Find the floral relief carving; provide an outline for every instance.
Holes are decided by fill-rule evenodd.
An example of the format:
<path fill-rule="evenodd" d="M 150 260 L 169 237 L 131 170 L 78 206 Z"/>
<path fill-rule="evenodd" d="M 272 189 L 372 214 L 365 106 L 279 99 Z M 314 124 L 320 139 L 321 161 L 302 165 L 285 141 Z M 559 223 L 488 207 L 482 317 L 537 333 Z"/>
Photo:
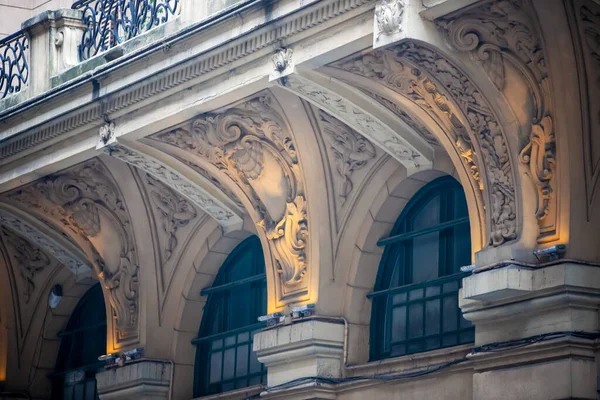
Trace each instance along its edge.
<path fill-rule="evenodd" d="M 30 242 L 14 234 L 7 229 L 3 227 L 2 232 L 6 243 L 12 250 L 12 254 L 18 266 L 19 274 L 23 280 L 25 285 L 24 295 L 25 304 L 28 304 L 36 287 L 35 282 L 36 275 L 42 272 L 43 270 L 51 265 L 51 259 L 42 251 L 40 247 L 34 245 Z"/>
<path fill-rule="evenodd" d="M 375 16 L 377 31 L 377 41 L 380 34 L 390 35 L 402 30 L 402 19 L 405 8 L 405 0 L 380 0 L 376 5 Z"/>
<path fill-rule="evenodd" d="M 491 213 L 490 244 L 497 246 L 516 237 L 516 220 L 515 191 L 510 161 L 505 138 L 495 117 L 483 96 L 464 74 L 446 59 L 430 49 L 414 44 L 405 43 L 396 47 L 392 50 L 378 51 L 334 66 L 371 79 L 375 79 L 410 100 L 421 108 L 439 124 L 449 136 L 474 181 L 478 184 L 480 190 L 485 189 L 480 170 L 485 167 L 489 187 L 489 205 Z M 485 163 L 483 163 L 473 146 L 469 131 L 476 135 Z M 464 118 L 469 124 L 468 128 L 461 122 Z"/>
<path fill-rule="evenodd" d="M 505 86 L 505 62 L 510 62 L 521 73 L 528 85 L 535 103 L 534 118 L 529 136 L 530 141 L 521 152 L 520 161 L 529 166 L 531 173 L 527 175 L 532 179 L 537 188 L 537 216 L 540 228 L 538 240 L 554 236 L 557 231 L 557 207 L 550 207 L 555 190 L 553 178 L 557 164 L 554 137 L 554 132 L 546 132 L 553 127 L 549 85 L 544 51 L 541 38 L 536 28 L 534 13 L 528 1 L 518 0 L 503 0 L 496 2 L 488 3 L 450 20 L 443 19 L 436 21 L 437 25 L 444 33 L 450 44 L 459 51 L 468 51 L 472 59 L 481 65 L 498 90 L 503 90 Z M 530 150 L 539 147 L 547 149 L 530 158 Z M 540 139 L 545 139 L 546 143 L 540 144 Z M 539 171 L 545 171 L 541 176 Z"/>
<path fill-rule="evenodd" d="M 99 253 L 91 246 L 93 253 L 90 261 L 100 281 L 106 290 L 113 312 L 117 342 L 135 339 L 137 335 L 138 312 L 139 304 L 138 282 L 139 268 L 129 213 L 122 199 L 117 185 L 112 180 L 110 174 L 99 161 L 95 160 L 71 169 L 61 174 L 48 176 L 8 195 L 9 200 L 17 201 L 47 215 L 59 220 L 65 227 L 88 241 L 101 234 L 100 214 L 106 216 L 112 223 L 113 227 L 118 234 L 120 244 L 118 265 L 107 266 Z"/>
<path fill-rule="evenodd" d="M 178 244 L 178 240 L 176 234 L 178 229 L 185 226 L 198 215 L 195 208 L 184 198 L 155 178 L 151 174 L 146 174 L 146 180 L 150 188 L 150 199 L 159 212 L 163 230 L 167 235 L 167 241 L 163 255 L 165 261 L 169 260 Z"/>
<path fill-rule="evenodd" d="M 321 111 L 320 116 L 323 126 L 323 130 L 326 134 L 326 138 L 335 157 L 336 163 L 336 169 L 338 173 L 342 178 L 338 190 L 338 195 L 345 200 L 353 189 L 353 184 L 351 178 L 353 172 L 366 166 L 369 160 L 375 158 L 376 154 L 375 147 L 364 137 L 354 131 L 346 125 L 323 111 Z"/>
<path fill-rule="evenodd" d="M 241 218 L 232 211 L 212 197 L 205 191 L 196 185 L 191 183 L 180 175 L 159 162 L 141 153 L 120 145 L 114 145 L 106 149 L 106 152 L 112 156 L 130 164 L 152 175 L 188 198 L 204 210 L 208 214 L 220 223 L 225 226 L 241 223 Z"/>
<path fill-rule="evenodd" d="M 308 223 L 306 212 L 306 202 L 298 159 L 294 142 L 287 133 L 282 118 L 270 105 L 272 100 L 267 96 L 262 96 L 236 107 L 230 108 L 222 112 L 205 114 L 182 127 L 171 131 L 154 135 L 153 139 L 173 145 L 206 159 L 221 172 L 233 180 L 244 192 L 261 218 L 256 224 L 264 229 L 279 278 L 279 295 L 282 299 L 286 293 L 295 293 L 295 288 L 302 287 L 302 291 L 306 293 L 307 251 Z M 282 180 L 279 185 L 285 191 L 281 193 L 282 207 L 268 206 L 261 194 L 264 189 L 266 169 L 267 159 L 272 168 L 276 168 Z"/>
<path fill-rule="evenodd" d="M 302 80 L 298 76 L 290 75 L 287 80 L 284 86 L 304 98 L 320 107 L 325 109 L 333 115 L 342 116 L 348 121 L 350 125 L 356 126 L 358 131 L 364 134 L 367 132 L 370 134 L 369 138 L 378 143 L 395 158 L 408 167 L 420 168 L 421 155 L 405 142 L 394 134 L 389 132 L 389 129 L 380 122 L 353 105 L 349 101 L 334 93 L 326 90 L 306 80 Z"/>

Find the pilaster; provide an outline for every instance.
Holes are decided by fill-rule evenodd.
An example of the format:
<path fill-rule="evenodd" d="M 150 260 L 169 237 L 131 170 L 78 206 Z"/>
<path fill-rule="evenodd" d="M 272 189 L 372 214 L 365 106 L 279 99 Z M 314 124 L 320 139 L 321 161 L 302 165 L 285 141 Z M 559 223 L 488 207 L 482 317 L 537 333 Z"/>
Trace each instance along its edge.
<path fill-rule="evenodd" d="M 173 365 L 170 361 L 154 360 L 144 360 L 143 359 L 125 365 L 121 367 L 117 366 L 96 374 L 98 395 L 101 400 L 123 400 L 127 399 L 148 400 L 161 400 L 170 398 L 172 375 L 173 377 Z"/>
<path fill-rule="evenodd" d="M 464 279 L 460 298 L 461 306 L 465 318 L 473 322 L 476 328 L 475 347 L 469 357 L 474 363 L 473 399 L 525 398 L 530 399 L 563 399 L 568 398 L 597 399 L 597 364 L 598 342 L 600 323 L 600 266 L 567 260 L 560 260 L 537 265 L 510 263 L 476 269 L 472 275 Z"/>
<path fill-rule="evenodd" d="M 345 325 L 341 322 L 313 318 L 275 327 L 258 333 L 254 339 L 254 348 L 259 360 L 268 368 L 267 391 L 262 393 L 261 398 L 270 399 L 282 398 L 289 399 L 326 399 L 335 398 L 335 393 L 322 386 L 313 384 L 315 378 L 338 378 L 342 376 L 343 370 L 343 359 L 345 339 Z M 285 384 L 295 382 L 293 393 L 289 389 Z M 304 377 L 306 382 L 301 382 Z"/>

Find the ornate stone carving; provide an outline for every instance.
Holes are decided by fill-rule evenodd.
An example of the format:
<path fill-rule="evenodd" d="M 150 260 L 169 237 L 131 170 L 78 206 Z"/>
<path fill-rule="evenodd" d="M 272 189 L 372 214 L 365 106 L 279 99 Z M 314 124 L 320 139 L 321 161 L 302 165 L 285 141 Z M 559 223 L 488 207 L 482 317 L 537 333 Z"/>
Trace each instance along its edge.
<path fill-rule="evenodd" d="M 35 289 L 35 278 L 37 274 L 41 272 L 46 268 L 51 265 L 51 260 L 39 247 L 34 245 L 30 242 L 14 234 L 7 229 L 3 227 L 3 235 L 7 244 L 12 250 L 12 254 L 18 266 L 19 274 L 23 280 L 25 285 L 25 290 L 23 294 L 25 303 L 28 304 Z"/>
<path fill-rule="evenodd" d="M 280 302 L 306 293 L 308 289 L 305 277 L 307 272 L 307 246 L 308 226 L 302 180 L 294 142 L 286 132 L 285 124 L 279 114 L 270 106 L 271 98 L 264 96 L 222 112 L 206 114 L 179 129 L 154 135 L 153 139 L 170 144 L 204 158 L 235 182 L 243 190 L 261 218 L 256 224 L 264 229 L 279 278 L 276 284 Z M 280 182 L 271 182 L 267 176 L 277 178 Z M 278 191 L 282 202 L 276 201 Z"/>
<path fill-rule="evenodd" d="M 112 122 L 106 121 L 106 123 L 99 128 L 99 137 L 100 141 L 104 144 L 107 144 L 110 140 L 114 138 L 115 126 L 116 125 Z"/>
<path fill-rule="evenodd" d="M 75 274 L 83 274 L 90 271 L 88 264 L 83 258 L 79 257 L 56 241 L 32 225 L 22 219 L 15 216 L 2 209 L 0 212 L 0 224 L 16 233 L 16 234 L 25 238 L 30 242 L 36 244 L 50 254 Z"/>
<path fill-rule="evenodd" d="M 399 104 L 393 102 L 382 96 L 369 92 L 364 92 L 383 105 L 391 111 L 401 119 L 415 131 L 421 135 L 428 143 L 435 145 L 439 145 L 437 138 L 428 130 L 426 126 L 418 122 L 405 111 L 402 108 Z"/>
<path fill-rule="evenodd" d="M 460 51 L 469 51 L 470 57 L 481 64 L 491 80 L 499 90 L 503 90 L 505 85 L 505 62 L 509 62 L 519 70 L 528 84 L 535 104 L 534 117 L 530 135 L 531 140 L 521 152 L 521 163 L 538 162 L 538 165 L 529 165 L 531 178 L 538 189 L 538 203 L 536 214 L 539 220 L 540 231 L 538 240 L 557 234 L 557 208 L 548 209 L 556 183 L 551 179 L 555 175 L 556 159 L 554 140 L 554 132 L 546 132 L 552 128 L 552 114 L 546 62 L 541 39 L 536 27 L 534 12 L 527 1 L 503 0 L 497 2 L 488 3 L 451 20 L 438 20 L 437 25 L 444 33 L 450 44 Z M 537 156 L 529 157 L 530 149 L 538 147 L 540 138 L 539 132 L 543 132 L 542 136 L 549 140 L 545 150 Z M 539 173 L 532 173 L 540 168 L 543 163 L 546 177 L 541 184 Z"/>
<path fill-rule="evenodd" d="M 185 226 L 198 215 L 195 208 L 184 198 L 155 178 L 151 174 L 146 174 L 146 180 L 150 188 L 150 199 L 159 212 L 162 223 L 162 227 L 167 235 L 167 242 L 164 251 L 164 262 L 170 259 L 178 243 L 176 233 L 179 228 Z"/>
<path fill-rule="evenodd" d="M 243 220 L 228 207 L 202 188 L 187 179 L 176 171 L 155 159 L 143 153 L 119 144 L 114 144 L 103 149 L 108 154 L 140 169 L 145 172 L 150 174 L 179 193 L 185 196 L 212 217 L 227 230 L 240 228 Z"/>
<path fill-rule="evenodd" d="M 402 19 L 405 7 L 405 0 L 379 0 L 376 5 L 375 14 L 375 19 L 377 27 L 377 36 L 376 40 L 378 40 L 380 34 L 390 35 L 402 30 Z"/>
<path fill-rule="evenodd" d="M 421 162 L 428 162 L 407 143 L 379 121 L 363 111 L 346 99 L 311 82 L 296 75 L 289 75 L 284 87 L 294 92 L 303 98 L 319 107 L 324 109 L 331 114 L 342 119 L 346 123 L 373 141 L 408 168 L 417 168 L 421 167 Z"/>
<path fill-rule="evenodd" d="M 122 199 L 118 187 L 105 167 L 97 159 L 76 167 L 58 175 L 51 175 L 23 188 L 9 194 L 9 200 L 17 201 L 53 218 L 88 242 L 102 233 L 100 214 L 107 218 L 118 235 L 121 248 L 114 250 L 119 252 L 119 264 L 107 266 L 101 256 L 90 242 L 91 251 L 90 260 L 100 281 L 106 290 L 115 321 L 116 344 L 136 339 L 138 334 L 138 278 L 139 268 L 129 213 Z"/>
<path fill-rule="evenodd" d="M 345 200 L 354 187 L 351 178 L 354 171 L 362 168 L 367 165 L 367 162 L 376 156 L 376 151 L 374 146 L 365 138 L 344 124 L 322 110 L 320 116 L 323 126 L 323 130 L 326 134 L 326 138 L 335 157 L 336 163 L 336 170 L 342 178 L 338 190 L 338 195 Z"/>
<path fill-rule="evenodd" d="M 423 109 L 447 132 L 474 179 L 482 191 L 484 187 L 480 174 L 481 167 L 485 167 L 489 186 L 489 205 L 491 213 L 490 243 L 496 246 L 516 237 L 516 219 L 515 192 L 511 166 L 505 138 L 495 117 L 483 96 L 463 72 L 450 62 L 437 53 L 427 48 L 414 44 L 405 43 L 396 47 L 393 51 L 380 51 L 346 62 L 337 64 L 336 67 L 373 79 L 401 94 Z M 458 113 L 462 114 L 479 143 L 485 163 L 477 156 L 467 129 L 462 123 Z"/>
<path fill-rule="evenodd" d="M 292 54 L 293 52 L 291 48 L 283 48 L 283 47 L 276 50 L 272 57 L 273 64 L 274 68 L 277 73 L 282 73 L 291 65 L 292 59 Z"/>
<path fill-rule="evenodd" d="M 551 118 L 547 117 L 542 120 L 542 123 L 533 127 L 529 142 L 522 150 L 519 158 L 521 162 L 529 166 L 529 174 L 538 188 L 538 202 L 536 212 L 536 217 L 541 220 L 547 217 L 549 204 L 553 190 L 551 183 L 555 160 L 555 138 Z"/>

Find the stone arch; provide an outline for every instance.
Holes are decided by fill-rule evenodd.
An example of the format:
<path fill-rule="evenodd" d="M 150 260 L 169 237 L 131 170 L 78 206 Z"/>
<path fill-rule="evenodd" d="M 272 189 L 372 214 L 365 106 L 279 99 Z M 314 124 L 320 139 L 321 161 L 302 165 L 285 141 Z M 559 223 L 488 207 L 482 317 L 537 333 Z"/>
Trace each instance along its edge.
<path fill-rule="evenodd" d="M 193 262 L 187 270 L 185 282 L 176 309 L 175 324 L 173 328 L 172 359 L 175 364 L 174 383 L 174 398 L 192 398 L 194 375 L 194 367 L 196 347 L 190 343 L 198 334 L 207 297 L 199 295 L 202 289 L 211 286 L 223 263 L 232 250 L 245 239 L 252 235 L 256 235 L 258 230 L 247 215 L 242 229 L 224 234 L 221 228 L 213 224 L 203 230 L 203 234 L 206 238 L 197 251 Z"/>
<path fill-rule="evenodd" d="M 344 292 L 343 316 L 349 323 L 348 349 L 354 349 L 348 355 L 348 364 L 354 364 L 367 362 L 369 358 L 369 344 L 371 313 L 371 301 L 365 296 L 373 290 L 383 249 L 375 245 L 380 238 L 388 236 L 393 226 L 404 207 L 415 193 L 430 182 L 439 177 L 449 175 L 455 178 L 460 182 L 457 172 L 449 160 L 445 163 L 440 160 L 432 170 L 422 171 L 407 177 L 403 167 L 385 177 L 385 184 L 380 187 L 373 187 L 372 194 L 368 200 L 372 205 L 368 211 L 354 217 L 357 222 L 362 226 L 361 232 L 348 240 L 354 239 L 354 245 L 352 257 L 347 273 L 346 286 Z M 472 209 L 473 205 L 468 199 L 468 207 Z"/>
<path fill-rule="evenodd" d="M 480 197 L 479 212 L 486 216 L 484 223 L 487 238 L 483 246 L 497 247 L 507 242 L 522 241 L 529 243 L 533 234 L 531 227 L 526 224 L 524 215 L 517 154 L 513 147 L 518 146 L 519 128 L 510 108 L 502 97 L 491 91 L 489 82 L 480 90 L 481 79 L 471 77 L 472 71 L 434 46 L 414 40 L 409 40 L 393 47 L 352 56 L 320 69 L 326 74 L 349 84 L 355 84 L 370 93 L 371 97 L 403 119 L 413 119 L 423 124 L 440 142 L 455 162 L 456 167 L 470 175 L 471 183 L 475 196 Z M 467 192 L 468 187 L 461 180 Z"/>

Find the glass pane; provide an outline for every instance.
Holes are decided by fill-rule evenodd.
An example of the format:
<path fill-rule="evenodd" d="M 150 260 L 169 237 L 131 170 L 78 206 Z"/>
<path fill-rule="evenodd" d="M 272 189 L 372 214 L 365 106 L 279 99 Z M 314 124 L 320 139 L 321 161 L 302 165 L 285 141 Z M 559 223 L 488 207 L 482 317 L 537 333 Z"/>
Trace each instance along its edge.
<path fill-rule="evenodd" d="M 404 293 L 400 293 L 393 296 L 393 303 L 394 305 L 404 303 L 407 301 L 407 294 L 405 291 Z"/>
<path fill-rule="evenodd" d="M 96 398 L 95 387 L 96 389 L 96 383 L 95 379 L 91 379 L 86 382 L 85 395 L 85 400 L 95 400 Z"/>
<path fill-rule="evenodd" d="M 408 347 L 408 353 L 415 353 L 419 352 L 424 351 L 424 343 L 420 341 L 418 342 L 414 342 L 409 344 Z"/>
<path fill-rule="evenodd" d="M 466 332 L 462 332 L 460 335 L 460 342 L 461 344 L 470 343 L 474 342 L 474 330 L 470 330 Z"/>
<path fill-rule="evenodd" d="M 453 228 L 453 240 L 454 244 L 452 266 L 449 266 L 448 270 L 448 274 L 451 274 L 460 272 L 460 267 L 472 264 L 471 263 L 471 252 L 470 229 L 469 224 L 459 225 Z"/>
<path fill-rule="evenodd" d="M 220 339 L 212 342 L 212 348 L 213 350 L 217 350 L 223 347 L 223 341 L 224 340 Z"/>
<path fill-rule="evenodd" d="M 210 370 L 210 377 L 209 379 L 210 383 L 217 382 L 221 380 L 222 358 L 222 352 L 211 353 Z"/>
<path fill-rule="evenodd" d="M 454 280 L 454 281 L 444 283 L 443 286 L 443 292 L 445 293 L 454 292 L 458 291 L 459 286 L 459 282 L 458 280 Z"/>
<path fill-rule="evenodd" d="M 424 206 L 421 209 L 417 214 L 413 216 L 412 221 L 412 230 L 419 230 L 427 228 L 436 225 L 440 224 L 440 198 L 441 197 L 437 196 L 433 198 Z"/>
<path fill-rule="evenodd" d="M 226 337 L 224 343 L 226 347 L 231 346 L 236 344 L 236 336 L 228 336 L 230 337 Z"/>
<path fill-rule="evenodd" d="M 255 352 L 251 351 L 250 356 L 250 374 L 261 372 L 262 368 L 262 365 L 258 360 Z"/>
<path fill-rule="evenodd" d="M 454 191 L 454 214 L 453 219 L 455 219 L 468 216 L 468 211 L 466 199 L 463 190 L 459 189 Z"/>
<path fill-rule="evenodd" d="M 426 310 L 425 335 L 431 335 L 436 334 L 440 332 L 440 300 L 434 300 L 426 302 Z"/>
<path fill-rule="evenodd" d="M 423 336 L 423 304 L 414 304 L 409 307 L 409 333 L 408 338 L 414 338 L 418 337 Z"/>
<path fill-rule="evenodd" d="M 73 394 L 74 390 L 72 386 L 65 386 L 64 388 L 64 392 L 63 399 L 66 400 L 73 400 Z"/>
<path fill-rule="evenodd" d="M 458 329 L 457 328 L 458 318 L 459 309 L 458 308 L 458 300 L 456 296 L 449 297 L 445 297 L 443 300 L 443 330 L 446 332 Z"/>
<path fill-rule="evenodd" d="M 245 332 L 238 335 L 238 343 L 240 343 L 247 342 L 249 339 L 249 332 Z"/>
<path fill-rule="evenodd" d="M 438 286 L 431 286 L 426 288 L 426 297 L 434 296 L 440 294 L 440 287 Z"/>
<path fill-rule="evenodd" d="M 417 237 L 413 239 L 412 258 L 412 279 L 410 283 L 424 282 L 438 278 L 439 262 L 439 232 L 436 232 Z"/>
<path fill-rule="evenodd" d="M 74 386 L 73 399 L 76 400 L 83 400 L 84 398 L 84 389 L 85 387 L 83 383 L 79 383 Z"/>
<path fill-rule="evenodd" d="M 414 290 L 410 291 L 409 295 L 409 299 L 412 300 L 419 299 L 423 298 L 423 289 L 416 289 L 418 290 Z"/>
<path fill-rule="evenodd" d="M 425 345 L 425 350 L 428 351 L 426 350 L 438 349 L 440 346 L 440 338 L 438 337 L 434 338 L 431 338 L 426 340 Z"/>
<path fill-rule="evenodd" d="M 235 369 L 235 354 L 236 352 L 234 347 L 225 351 L 224 355 L 223 374 L 223 380 L 230 379 L 234 377 Z"/>
<path fill-rule="evenodd" d="M 457 345 L 457 335 L 455 334 L 446 334 L 448 335 L 444 335 L 442 341 L 442 346 L 445 347 Z"/>
<path fill-rule="evenodd" d="M 248 373 L 248 369 L 249 345 L 243 345 L 237 348 L 236 372 L 236 376 L 243 376 Z"/>
<path fill-rule="evenodd" d="M 406 339 L 406 307 L 403 306 L 394 308 L 392 312 L 392 327 L 391 338 L 392 342 L 402 341 Z"/>
<path fill-rule="evenodd" d="M 392 347 L 391 351 L 390 356 L 394 357 L 399 356 L 405 355 L 406 353 L 406 346 L 404 345 L 396 345 Z"/>

